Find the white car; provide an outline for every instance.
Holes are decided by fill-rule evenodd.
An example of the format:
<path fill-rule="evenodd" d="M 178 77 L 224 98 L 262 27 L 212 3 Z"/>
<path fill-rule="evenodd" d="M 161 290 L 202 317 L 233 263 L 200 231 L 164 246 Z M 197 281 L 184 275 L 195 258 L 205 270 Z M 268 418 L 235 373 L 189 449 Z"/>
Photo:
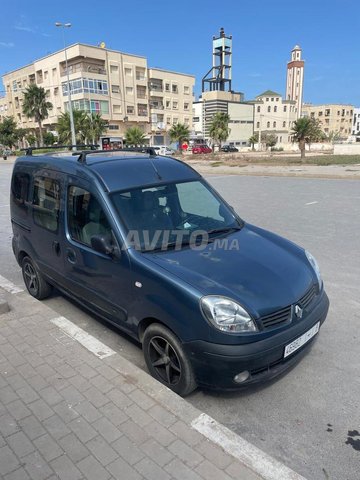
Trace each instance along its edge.
<path fill-rule="evenodd" d="M 157 154 L 157 155 L 164 156 L 170 155 L 174 154 L 174 151 L 167 146 L 163 145 L 159 145 L 151 147 L 154 148 Z"/>

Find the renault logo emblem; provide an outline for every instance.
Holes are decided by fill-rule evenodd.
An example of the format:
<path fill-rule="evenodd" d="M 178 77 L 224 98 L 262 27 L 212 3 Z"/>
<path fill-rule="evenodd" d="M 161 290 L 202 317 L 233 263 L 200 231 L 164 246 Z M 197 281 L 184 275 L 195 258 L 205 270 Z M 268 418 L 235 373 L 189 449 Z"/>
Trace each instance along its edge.
<path fill-rule="evenodd" d="M 303 315 L 303 310 L 299 305 L 295 305 L 295 309 L 294 310 L 295 314 L 298 319 L 301 319 Z"/>

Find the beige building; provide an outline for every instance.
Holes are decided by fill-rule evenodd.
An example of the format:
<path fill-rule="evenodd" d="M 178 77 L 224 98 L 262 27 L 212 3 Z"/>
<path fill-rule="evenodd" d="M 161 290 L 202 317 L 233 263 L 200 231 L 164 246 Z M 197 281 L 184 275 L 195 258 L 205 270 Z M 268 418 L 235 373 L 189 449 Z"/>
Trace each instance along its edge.
<path fill-rule="evenodd" d="M 66 48 L 72 103 L 74 109 L 100 113 L 104 119 L 108 121 L 108 131 L 104 134 L 115 144 L 121 142 L 127 129 L 132 126 L 139 126 L 149 137 L 150 141 L 158 141 L 158 136 L 163 144 L 168 131 L 175 122 L 188 122 L 191 128 L 192 93 L 195 80 L 193 76 L 159 69 L 149 69 L 145 57 L 78 43 Z M 54 132 L 58 116 L 69 108 L 67 78 L 65 64 L 65 50 L 60 50 L 26 66 L 5 74 L 3 80 L 6 94 L 5 99 L 0 99 L 0 116 L 13 116 L 21 128 L 36 128 L 36 123 L 24 116 L 21 108 L 24 89 L 33 82 L 45 89 L 48 99 L 53 105 L 48 117 L 43 123 L 46 130 Z"/>
<path fill-rule="evenodd" d="M 319 120 L 322 128 L 325 134 L 328 135 L 332 133 L 338 133 L 341 139 L 346 139 L 352 134 L 352 128 L 354 108 L 352 105 L 334 104 L 315 105 L 309 104 L 304 104 L 302 110 L 303 116 L 307 116 Z"/>
<path fill-rule="evenodd" d="M 286 145 L 292 142 L 291 133 L 294 122 L 297 118 L 296 101 L 292 100 L 284 100 L 280 94 L 270 90 L 269 89 L 256 97 L 256 99 L 252 102 L 254 106 L 254 132 L 263 134 L 264 133 L 274 134 L 277 138 L 278 146 Z"/>

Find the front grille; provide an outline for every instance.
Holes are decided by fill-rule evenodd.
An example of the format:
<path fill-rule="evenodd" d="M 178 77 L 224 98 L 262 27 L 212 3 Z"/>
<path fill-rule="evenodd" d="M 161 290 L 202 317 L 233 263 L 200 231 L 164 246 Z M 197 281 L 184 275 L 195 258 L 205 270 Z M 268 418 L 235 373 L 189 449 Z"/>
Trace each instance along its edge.
<path fill-rule="evenodd" d="M 290 305 L 282 309 L 267 315 L 260 318 L 261 323 L 264 329 L 269 328 L 288 323 L 292 320 L 292 306 Z M 300 306 L 304 310 L 306 310 L 310 304 L 311 304 L 318 292 L 316 286 L 312 285 L 308 291 L 301 297 L 299 301 L 295 303 Z"/>
<path fill-rule="evenodd" d="M 291 317 L 291 306 L 289 306 L 282 309 L 272 313 L 261 318 L 261 321 L 264 328 L 268 328 L 277 325 L 290 321 Z"/>
<path fill-rule="evenodd" d="M 315 285 L 312 285 L 312 286 L 297 303 L 298 304 L 304 309 L 306 309 L 311 303 L 315 297 L 317 293 L 317 289 Z"/>

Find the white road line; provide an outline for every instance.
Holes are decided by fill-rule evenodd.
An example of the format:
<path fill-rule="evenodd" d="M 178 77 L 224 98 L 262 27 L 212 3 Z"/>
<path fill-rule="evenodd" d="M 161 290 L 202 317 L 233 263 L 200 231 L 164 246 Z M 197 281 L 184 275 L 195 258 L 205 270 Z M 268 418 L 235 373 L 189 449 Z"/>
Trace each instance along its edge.
<path fill-rule="evenodd" d="M 317 202 L 319 201 L 314 201 L 312 202 L 307 203 L 304 205 L 311 205 L 319 203 Z"/>
<path fill-rule="evenodd" d="M 259 449 L 206 414 L 202 413 L 199 417 L 192 421 L 191 426 L 207 438 L 221 447 L 228 453 L 244 464 L 253 471 L 259 475 L 265 480 L 306 480 L 306 479 L 267 454 Z"/>
<path fill-rule="evenodd" d="M 61 316 L 56 318 L 49 320 L 54 324 L 60 328 L 65 333 L 78 342 L 88 350 L 101 359 L 108 357 L 115 354 L 116 352 L 92 336 L 66 318 Z"/>
<path fill-rule="evenodd" d="M 12 294 L 16 294 L 24 291 L 24 289 L 16 285 L 2 276 L 0 274 L 0 287 L 4 289 L 6 291 Z"/>

